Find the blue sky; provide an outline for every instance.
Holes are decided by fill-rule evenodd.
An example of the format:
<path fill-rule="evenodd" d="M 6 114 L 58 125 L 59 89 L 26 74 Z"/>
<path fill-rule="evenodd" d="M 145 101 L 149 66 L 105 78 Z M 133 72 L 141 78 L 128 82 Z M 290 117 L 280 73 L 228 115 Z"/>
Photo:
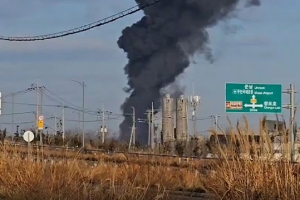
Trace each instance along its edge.
<path fill-rule="evenodd" d="M 194 57 L 195 63 L 178 79 L 181 84 L 187 87 L 185 94 L 189 96 L 192 92 L 192 79 L 195 85 L 195 93 L 201 96 L 202 102 L 199 112 L 199 116 L 204 118 L 213 114 L 221 115 L 220 124 L 223 128 L 228 125 L 224 108 L 225 82 L 281 83 L 285 89 L 291 83 L 296 84 L 296 88 L 300 85 L 299 74 L 300 70 L 297 65 L 300 61 L 298 56 L 300 40 L 297 34 L 299 32 L 300 14 L 298 10 L 300 2 L 295 0 L 282 1 L 278 0 L 264 0 L 260 7 L 238 10 L 234 19 L 220 23 L 209 30 L 212 50 L 217 61 L 213 64 L 207 63 L 200 54 Z M 121 114 L 120 107 L 127 95 L 121 89 L 126 86 L 126 77 L 123 72 L 123 68 L 127 62 L 126 55 L 118 47 L 116 42 L 121 33 L 122 29 L 138 20 L 142 16 L 140 12 L 115 22 L 84 33 L 53 40 L 27 43 L 21 42 L 10 42 L 0 41 L 0 91 L 5 95 L 25 89 L 37 81 L 42 85 L 69 102 L 81 106 L 81 89 L 79 85 L 68 80 L 86 81 L 86 107 L 92 110 L 96 110 L 104 105 L 105 109 L 117 114 Z M 106 17 L 135 5 L 133 0 L 116 1 L 118 0 L 104 1 L 89 0 L 83 1 L 76 0 L 44 1 L 30 0 L 26 1 L 16 0 L 0 0 L 0 35 L 9 36 L 21 36 L 45 34 L 72 28 Z M 35 103 L 35 94 L 32 92 L 15 97 L 15 102 L 24 103 Z M 33 121 L 34 114 L 13 115 L 15 123 Z M 0 117 L 1 128 L 6 127 L 11 131 L 11 115 L 4 115 Z M 43 111 L 44 116 L 57 115 L 61 116 L 61 109 L 45 107 Z M 34 111 L 34 106 L 15 105 L 14 112 L 21 112 Z M 210 128 L 211 120 L 198 122 L 198 131 L 204 131 Z M 108 127 L 117 132 L 121 117 L 117 120 L 108 120 Z M 77 114 L 66 108 L 66 120 L 77 120 Z M 253 127 L 261 115 L 256 114 L 247 115 Z M 2 113 L 11 113 L 11 103 L 2 103 Z M 87 129 L 96 129 L 101 122 L 94 123 L 86 123 Z M 76 122 L 66 121 L 66 128 L 71 128 L 77 126 Z M 230 113 L 229 118 L 235 121 L 240 115 Z M 86 120 L 96 120 L 96 115 L 86 115 Z M 50 127 L 54 126 L 53 119 L 45 121 Z M 45 98 L 44 104 L 58 104 Z M 22 124 L 20 128 L 28 128 L 32 124 Z M 287 95 L 283 96 L 284 103 L 288 101 Z M 3 101 L 10 102 L 11 98 L 4 98 Z M 230 30 L 236 29 L 235 34 Z"/>

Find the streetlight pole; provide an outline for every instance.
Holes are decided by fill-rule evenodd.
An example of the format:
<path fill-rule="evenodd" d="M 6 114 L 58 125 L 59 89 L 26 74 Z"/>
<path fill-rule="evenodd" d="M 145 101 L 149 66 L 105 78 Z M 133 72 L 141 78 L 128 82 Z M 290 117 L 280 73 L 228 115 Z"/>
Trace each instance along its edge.
<path fill-rule="evenodd" d="M 85 124 L 85 84 L 86 83 L 75 80 L 70 80 L 77 83 L 81 85 L 82 87 L 82 130 L 83 128 L 82 133 L 82 145 L 84 149 L 85 146 L 85 126 L 84 128 Z"/>

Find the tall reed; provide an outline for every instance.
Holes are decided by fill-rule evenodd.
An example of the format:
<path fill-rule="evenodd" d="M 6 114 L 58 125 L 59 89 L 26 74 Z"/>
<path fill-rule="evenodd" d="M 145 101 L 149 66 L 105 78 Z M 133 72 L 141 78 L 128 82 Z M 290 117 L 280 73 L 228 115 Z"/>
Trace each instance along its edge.
<path fill-rule="evenodd" d="M 216 199 L 263 200 L 278 200 L 282 199 L 291 200 L 295 200 L 300 198 L 300 185 L 299 166 L 298 164 L 294 164 L 286 159 L 274 161 L 274 151 L 272 142 L 264 125 L 264 120 L 266 119 L 261 120 L 259 133 L 255 134 L 249 127 L 247 119 L 244 117 L 244 123 L 239 125 L 239 122 L 235 128 L 231 124 L 228 135 L 226 135 L 227 145 L 223 146 L 218 140 L 214 146 L 214 151 L 218 156 L 219 160 L 214 163 L 212 172 L 207 175 L 205 181 L 205 186 L 208 191 L 214 194 Z M 260 138 L 260 141 L 255 143 L 254 136 L 259 134 Z M 221 133 L 212 131 L 212 135 L 216 136 Z"/>

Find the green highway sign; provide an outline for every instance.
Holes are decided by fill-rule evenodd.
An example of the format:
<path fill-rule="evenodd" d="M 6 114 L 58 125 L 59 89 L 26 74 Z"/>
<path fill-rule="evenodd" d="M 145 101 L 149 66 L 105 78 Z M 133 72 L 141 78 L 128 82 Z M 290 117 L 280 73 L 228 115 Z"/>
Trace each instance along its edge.
<path fill-rule="evenodd" d="M 277 114 L 282 112 L 282 85 L 278 84 L 263 84 L 241 83 L 226 83 L 226 102 L 225 107 L 227 113 L 277 113 Z"/>

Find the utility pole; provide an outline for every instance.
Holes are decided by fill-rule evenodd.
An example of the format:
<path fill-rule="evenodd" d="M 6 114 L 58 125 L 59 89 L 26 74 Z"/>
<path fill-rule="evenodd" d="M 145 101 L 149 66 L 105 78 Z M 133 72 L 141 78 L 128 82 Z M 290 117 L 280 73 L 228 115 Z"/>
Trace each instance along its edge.
<path fill-rule="evenodd" d="M 79 137 L 80 139 L 79 135 L 80 137 L 80 121 L 81 123 L 80 116 L 80 111 L 74 111 L 71 113 L 77 114 L 78 119 L 76 127 L 77 131 L 77 137 L 78 135 L 77 139 L 79 143 Z"/>
<path fill-rule="evenodd" d="M 62 133 L 63 131 L 62 135 L 63 141 L 63 147 L 65 143 L 65 108 L 64 110 L 65 107 L 63 103 L 62 110 Z"/>
<path fill-rule="evenodd" d="M 151 148 L 154 149 L 154 105 L 152 101 L 151 114 Z"/>
<path fill-rule="evenodd" d="M 151 143 L 151 110 L 148 109 L 147 111 L 147 115 L 148 129 L 148 147 L 150 147 Z"/>
<path fill-rule="evenodd" d="M 214 128 L 216 132 L 218 129 L 218 118 L 222 116 L 218 115 L 211 115 L 211 116 L 214 120 Z"/>
<path fill-rule="evenodd" d="M 132 115 L 133 119 L 133 127 L 132 128 L 133 134 L 132 138 L 133 136 L 132 140 L 133 138 L 133 144 L 135 147 L 136 137 L 136 125 L 135 112 L 135 108 L 133 107 L 132 106 L 133 110 L 133 117 Z"/>
<path fill-rule="evenodd" d="M 38 96 L 39 89 L 38 82 L 37 80 L 36 87 L 36 134 L 37 136 L 39 132 L 38 127 L 39 110 L 39 94 Z"/>
<path fill-rule="evenodd" d="M 11 127 L 12 135 L 12 141 L 13 143 L 13 139 L 14 135 L 13 137 L 14 133 L 14 94 L 12 94 L 12 129 Z"/>
<path fill-rule="evenodd" d="M 54 119 L 54 124 L 55 134 L 54 134 L 56 137 L 57 133 L 57 119 L 56 121 L 57 118 L 55 114 Z"/>
<path fill-rule="evenodd" d="M 43 87 L 40 87 L 40 115 L 42 115 L 43 111 L 43 91 L 44 93 Z"/>
<path fill-rule="evenodd" d="M 43 97 L 43 88 L 42 87 L 38 89 L 40 89 L 40 103 L 41 105 L 39 107 L 40 111 L 39 115 L 42 115 L 42 111 Z M 40 144 L 42 148 L 43 145 L 43 131 L 44 130 L 40 131 Z"/>
<path fill-rule="evenodd" d="M 105 140 L 105 132 L 104 119 L 105 121 L 104 116 L 105 118 L 104 109 L 104 102 L 102 105 L 102 144 L 104 144 Z"/>
<path fill-rule="evenodd" d="M 136 130 L 135 123 L 135 108 L 132 106 L 133 111 L 132 116 L 133 124 L 132 126 L 130 139 L 129 144 L 129 148 L 130 150 L 132 143 L 134 147 L 135 145 L 135 128 Z"/>
<path fill-rule="evenodd" d="M 83 121 L 82 123 L 83 131 L 82 135 L 83 134 L 82 138 L 83 148 L 85 147 L 85 86 L 84 82 L 82 82 L 83 92 L 82 108 L 82 114 Z"/>
<path fill-rule="evenodd" d="M 84 149 L 85 145 L 85 129 L 84 131 L 85 127 L 84 128 L 85 124 L 85 85 L 84 81 L 82 82 L 75 80 L 70 80 L 77 83 L 81 85 L 82 87 L 82 145 Z"/>
<path fill-rule="evenodd" d="M 290 146 L 290 150 L 291 162 L 295 161 L 294 160 L 295 146 L 295 132 L 294 128 L 295 124 L 295 107 L 296 109 L 295 102 L 295 93 L 297 93 L 297 90 L 296 92 L 295 88 L 294 84 L 290 84 L 290 88 L 286 90 L 282 91 L 282 93 L 286 93 L 289 94 L 290 98 L 290 103 L 287 105 L 283 106 L 283 108 L 286 108 L 290 110 L 290 120 L 289 131 L 290 141 L 289 139 Z"/>
<path fill-rule="evenodd" d="M 78 143 L 77 144 L 79 143 L 80 139 L 80 120 L 81 118 L 79 110 L 78 112 L 78 139 L 77 137 Z M 76 145 L 78 146 L 80 145 Z"/>

